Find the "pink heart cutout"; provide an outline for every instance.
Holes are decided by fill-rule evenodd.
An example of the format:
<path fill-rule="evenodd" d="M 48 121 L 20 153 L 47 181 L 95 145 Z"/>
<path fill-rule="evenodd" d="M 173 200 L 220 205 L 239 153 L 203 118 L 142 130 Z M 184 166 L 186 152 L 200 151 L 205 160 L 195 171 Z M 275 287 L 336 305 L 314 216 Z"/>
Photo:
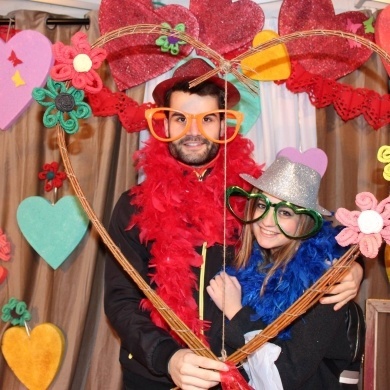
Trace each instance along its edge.
<path fill-rule="evenodd" d="M 372 53 L 369 49 L 363 46 L 351 48 L 348 39 L 332 36 L 311 36 L 292 40 L 286 44 L 289 52 L 291 61 L 298 61 L 308 72 L 321 75 L 326 78 L 338 79 L 352 72 L 357 69 L 368 60 Z M 279 32 L 281 36 L 299 31 L 304 31 L 316 29 L 329 30 L 339 30 L 351 33 L 348 29 L 348 20 L 354 25 L 361 25 L 354 34 L 373 41 L 374 34 L 364 32 L 363 22 L 369 18 L 360 11 L 352 11 L 335 15 L 333 4 L 331 0 L 285 0 L 280 8 L 279 21 Z"/>
<path fill-rule="evenodd" d="M 385 7 L 378 15 L 375 22 L 375 40 L 378 46 L 379 46 L 383 49 L 388 53 L 390 53 L 390 6 Z M 385 59 L 381 57 L 382 62 L 389 76 L 390 76 L 390 63 L 385 60 Z"/>
<path fill-rule="evenodd" d="M 199 37 L 200 41 L 217 52 L 222 55 L 236 51 L 244 51 L 250 48 L 254 37 L 257 33 L 263 29 L 264 23 L 264 14 L 262 8 L 257 4 L 251 0 L 242 0 L 238 1 L 226 0 L 190 0 L 189 10 L 196 16 L 200 26 Z"/>
<path fill-rule="evenodd" d="M 188 56 L 194 48 L 190 44 L 180 45 L 180 51 L 177 56 L 162 52 L 155 42 L 159 35 L 155 34 L 137 33 L 114 39 L 103 46 L 108 52 L 107 60 L 113 76 L 118 87 L 121 91 L 143 83 L 158 76 L 171 69 L 182 59 Z M 132 0 L 103 0 L 100 5 L 99 16 L 99 27 L 102 35 L 110 31 L 131 25 L 144 24 L 153 24 L 160 25 L 165 22 L 173 28 L 180 23 L 185 23 L 185 33 L 195 38 L 198 38 L 199 27 L 195 16 L 185 7 L 178 5 L 168 5 L 157 9 L 153 9 L 153 3 L 149 0 L 136 1 Z"/>
<path fill-rule="evenodd" d="M 45 36 L 38 32 L 30 30 L 25 30 L 18 33 L 6 42 L 0 40 L 0 73 L 1 77 L 0 90 L 0 105 L 2 112 L 0 119 L 0 129 L 4 130 L 10 127 L 28 107 L 32 101 L 32 90 L 36 87 L 42 87 L 45 83 L 54 61 L 52 50 L 52 44 Z"/>
<path fill-rule="evenodd" d="M 324 151 L 318 148 L 311 148 L 302 153 L 297 149 L 293 147 L 288 147 L 281 150 L 277 155 L 277 157 L 287 157 L 290 161 L 302 164 L 307 166 L 318 172 L 322 177 L 326 170 L 328 160 L 327 156 Z"/>

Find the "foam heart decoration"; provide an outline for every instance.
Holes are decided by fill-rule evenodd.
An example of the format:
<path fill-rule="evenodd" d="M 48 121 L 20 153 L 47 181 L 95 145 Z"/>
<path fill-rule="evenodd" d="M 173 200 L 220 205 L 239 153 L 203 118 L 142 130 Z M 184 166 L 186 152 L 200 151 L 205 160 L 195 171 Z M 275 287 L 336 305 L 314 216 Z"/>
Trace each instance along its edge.
<path fill-rule="evenodd" d="M 375 22 L 375 40 L 378 46 L 379 46 L 383 49 L 388 53 L 390 53 L 390 6 L 385 7 L 378 15 Z M 382 62 L 389 76 L 390 76 L 390 63 L 385 60 L 385 59 L 381 57 Z"/>
<path fill-rule="evenodd" d="M 191 45 L 181 45 L 179 54 L 175 56 L 168 53 L 163 53 L 155 42 L 159 34 L 141 34 L 126 35 L 103 45 L 108 54 L 107 58 L 111 71 L 119 90 L 124 90 L 145 82 L 156 77 L 173 68 L 177 62 L 188 56 L 193 49 Z M 195 16 L 185 7 L 178 5 L 168 5 L 157 9 L 153 9 L 153 2 L 149 0 L 138 1 L 132 0 L 102 0 L 99 11 L 99 26 L 102 35 L 112 30 L 131 25 L 142 24 L 153 24 L 160 25 L 165 22 L 173 28 L 181 23 L 185 23 L 185 32 L 194 38 L 198 38 L 199 27 Z"/>
<path fill-rule="evenodd" d="M 241 62 L 242 72 L 248 77 L 255 80 L 269 81 L 272 80 L 285 80 L 291 75 L 291 65 L 286 47 L 284 44 L 280 44 L 264 50 L 242 60 Z M 274 38 L 280 37 L 277 33 L 271 30 L 263 30 L 256 35 L 253 41 L 253 48 Z"/>
<path fill-rule="evenodd" d="M 233 51 L 235 55 L 250 48 L 253 38 L 257 32 L 261 31 L 264 25 L 264 13 L 261 7 L 251 0 L 242 0 L 238 1 L 230 0 L 190 0 L 189 9 L 196 17 L 199 23 L 200 28 L 199 33 L 199 40 L 214 50 L 228 58 L 231 57 L 227 54 Z"/>
<path fill-rule="evenodd" d="M 330 36 L 311 36 L 292 40 L 286 44 L 291 61 L 297 61 L 308 71 L 315 74 L 319 74 L 326 78 L 337 79 L 357 69 L 368 60 L 372 52 L 362 45 L 358 47 L 351 47 L 349 41 L 345 38 Z M 318 29 L 337 30 L 352 33 L 348 26 L 359 26 L 354 33 L 372 41 L 374 37 L 373 33 L 365 33 L 363 24 L 368 18 L 364 13 L 357 11 L 350 11 L 336 15 L 331 0 L 285 0 L 281 6 L 279 16 L 279 32 L 281 36 L 299 31 Z"/>
<path fill-rule="evenodd" d="M 1 77 L 0 90 L 0 105 L 2 112 L 0 116 L 0 129 L 4 130 L 10 127 L 28 107 L 33 100 L 32 95 L 33 88 L 43 86 L 46 80 L 54 61 L 51 42 L 43 35 L 37 31 L 25 30 L 18 33 L 6 42 L 0 40 L 0 73 Z"/>
<path fill-rule="evenodd" d="M 73 251 L 80 242 L 84 235 L 88 227 L 89 221 L 76 196 L 65 196 L 53 205 L 47 199 L 37 196 L 33 196 L 22 201 L 17 210 L 17 221 L 23 235 L 29 243 L 35 250 L 53 269 L 57 269 Z"/>
<path fill-rule="evenodd" d="M 24 327 L 17 326 L 7 329 L 3 334 L 1 347 L 3 355 L 9 366 L 19 380 L 30 390 L 40 390 L 47 389 L 52 382 L 60 367 L 64 350 L 65 340 L 63 333 L 58 327 L 50 323 L 45 323 L 37 326 L 31 331 L 29 336 Z"/>
<path fill-rule="evenodd" d="M 327 167 L 328 160 L 327 156 L 324 151 L 318 148 L 310 148 L 303 152 L 301 152 L 297 149 L 293 147 L 286 147 L 280 151 L 277 155 L 277 157 L 283 156 L 289 159 L 290 161 L 302 164 L 307 166 L 318 172 L 322 177 L 325 172 Z"/>

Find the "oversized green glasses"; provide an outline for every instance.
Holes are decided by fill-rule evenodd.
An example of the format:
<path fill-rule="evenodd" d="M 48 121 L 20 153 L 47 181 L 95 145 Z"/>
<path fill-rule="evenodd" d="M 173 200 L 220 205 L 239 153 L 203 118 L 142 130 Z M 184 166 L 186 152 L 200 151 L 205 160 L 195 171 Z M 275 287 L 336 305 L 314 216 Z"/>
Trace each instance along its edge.
<path fill-rule="evenodd" d="M 285 236 L 292 239 L 304 239 L 315 235 L 321 228 L 323 224 L 323 219 L 320 213 L 312 209 L 299 207 L 289 202 L 283 201 L 276 203 L 272 203 L 268 197 L 262 193 L 249 193 L 237 186 L 231 186 L 226 191 L 227 206 L 234 216 L 244 223 L 248 224 L 256 222 L 264 218 L 272 207 L 274 209 L 273 214 L 274 222 Z M 297 235 L 288 234 L 284 229 L 293 218 L 302 215 L 306 215 L 311 219 L 306 223 L 301 224 L 302 226 Z M 251 216 L 246 217 L 246 210 L 252 210 Z M 243 198 L 246 198 L 246 206 L 243 205 Z"/>
<path fill-rule="evenodd" d="M 193 120 L 195 120 L 200 133 L 206 138 L 213 142 L 223 144 L 231 141 L 236 137 L 243 119 L 243 115 L 241 112 L 232 110 L 216 110 L 208 112 L 196 114 L 192 114 L 168 108 L 162 107 L 145 110 L 145 116 L 150 130 L 153 136 L 157 139 L 164 142 L 171 142 L 181 138 L 189 131 Z M 226 120 L 227 132 L 226 137 L 220 137 L 221 121 Z"/>

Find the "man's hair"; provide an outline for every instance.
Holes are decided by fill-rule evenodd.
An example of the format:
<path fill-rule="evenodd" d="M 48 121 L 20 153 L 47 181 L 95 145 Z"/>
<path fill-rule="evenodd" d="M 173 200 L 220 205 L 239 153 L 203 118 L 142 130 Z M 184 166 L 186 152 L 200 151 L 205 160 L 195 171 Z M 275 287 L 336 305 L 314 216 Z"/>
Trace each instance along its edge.
<path fill-rule="evenodd" d="M 218 109 L 224 109 L 225 105 L 225 98 L 224 91 L 215 84 L 211 82 L 207 81 L 201 83 L 189 89 L 189 81 L 180 81 L 167 91 L 164 98 L 164 107 L 170 107 L 170 99 L 173 92 L 178 91 L 185 92 L 191 94 L 196 94 L 200 96 L 215 96 L 218 100 Z"/>

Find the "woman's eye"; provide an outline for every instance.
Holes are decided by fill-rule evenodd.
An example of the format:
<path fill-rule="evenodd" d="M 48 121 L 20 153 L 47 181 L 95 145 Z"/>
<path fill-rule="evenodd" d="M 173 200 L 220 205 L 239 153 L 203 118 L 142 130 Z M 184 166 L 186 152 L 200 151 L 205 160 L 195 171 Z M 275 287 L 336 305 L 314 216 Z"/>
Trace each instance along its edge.
<path fill-rule="evenodd" d="M 293 216 L 294 214 L 292 210 L 287 208 L 288 209 L 279 209 L 278 212 L 279 215 L 284 218 L 289 218 Z"/>

